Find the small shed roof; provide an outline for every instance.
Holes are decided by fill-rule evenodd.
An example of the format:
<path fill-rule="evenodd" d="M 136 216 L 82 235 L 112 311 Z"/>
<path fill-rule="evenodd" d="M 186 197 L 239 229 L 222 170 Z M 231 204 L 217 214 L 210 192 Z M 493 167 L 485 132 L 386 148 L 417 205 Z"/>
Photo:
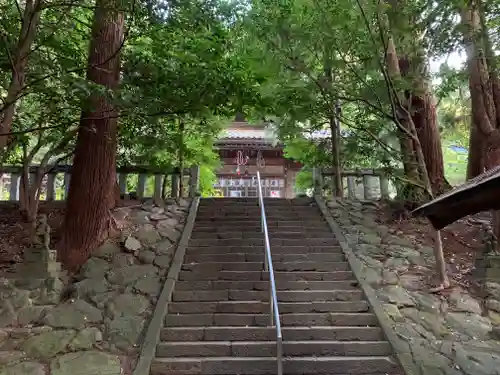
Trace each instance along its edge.
<path fill-rule="evenodd" d="M 429 202 L 421 206 L 412 212 L 415 216 L 423 216 L 427 217 L 435 229 L 439 230 L 452 223 L 466 216 L 483 211 L 500 209 L 500 166 L 489 170 Z"/>

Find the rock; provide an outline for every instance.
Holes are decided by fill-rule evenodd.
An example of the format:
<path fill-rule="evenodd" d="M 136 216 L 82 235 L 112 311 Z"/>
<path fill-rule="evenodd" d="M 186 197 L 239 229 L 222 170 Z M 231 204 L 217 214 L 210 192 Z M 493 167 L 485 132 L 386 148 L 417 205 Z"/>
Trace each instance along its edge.
<path fill-rule="evenodd" d="M 0 368 L 2 368 L 2 366 L 8 365 L 12 365 L 26 358 L 26 354 L 24 352 L 15 350 L 11 351 L 8 351 L 0 350 Z"/>
<path fill-rule="evenodd" d="M 159 229 L 158 227 L 158 232 L 162 237 L 166 238 L 172 243 L 177 243 L 182 234 L 176 229 L 172 227 L 160 227 Z"/>
<path fill-rule="evenodd" d="M 167 239 L 160 242 L 155 245 L 154 248 L 155 253 L 159 255 L 171 255 L 173 254 L 175 250 L 175 246 L 171 241 Z"/>
<path fill-rule="evenodd" d="M 406 272 L 408 269 L 410 264 L 408 260 L 400 257 L 391 257 L 384 262 L 384 266 L 389 269 L 393 270 L 397 272 L 402 273 Z"/>
<path fill-rule="evenodd" d="M 113 298 L 117 295 L 118 291 L 114 290 L 112 290 L 107 292 L 90 295 L 88 297 L 92 303 L 93 302 L 99 309 L 104 309 L 104 307 L 109 300 Z"/>
<path fill-rule="evenodd" d="M 27 353 L 31 357 L 46 360 L 51 358 L 63 351 L 70 342 L 75 337 L 75 331 L 71 330 L 58 330 L 56 331 L 52 331 L 39 334 L 28 339 L 22 344 L 22 350 Z"/>
<path fill-rule="evenodd" d="M 115 345 L 119 349 L 129 352 L 134 349 L 134 346 L 137 345 L 140 335 L 145 323 L 145 319 L 138 316 L 123 316 L 106 323 L 106 335 L 111 343 Z"/>
<path fill-rule="evenodd" d="M 5 327 L 7 327 L 16 324 L 17 320 L 17 314 L 15 308 L 12 304 L 10 300 L 6 300 L 2 301 L 2 305 L 0 308 L 0 328 Z"/>
<path fill-rule="evenodd" d="M 73 339 L 69 344 L 69 348 L 74 351 L 83 350 L 88 350 L 92 348 L 95 344 L 103 340 L 103 336 L 101 331 L 96 327 L 89 327 L 80 331 Z"/>
<path fill-rule="evenodd" d="M 106 274 L 110 267 L 109 263 L 105 260 L 100 258 L 95 257 L 91 257 L 84 265 L 80 274 L 84 278 L 102 278 Z"/>
<path fill-rule="evenodd" d="M 110 288 L 110 284 L 104 276 L 97 278 L 85 279 L 74 284 L 73 285 L 76 291 L 77 298 L 85 298 L 97 294 L 107 292 Z"/>
<path fill-rule="evenodd" d="M 56 307 L 49 311 L 44 318 L 44 323 L 55 328 L 66 328 L 81 329 L 88 323 L 96 323 L 101 321 L 103 317 L 101 311 L 85 301 L 81 299 L 77 299 L 73 303 L 63 304 Z"/>
<path fill-rule="evenodd" d="M 127 266 L 135 264 L 134 263 L 134 258 L 132 255 L 123 253 L 117 253 L 113 258 L 112 263 L 113 267 L 123 267 Z"/>
<path fill-rule="evenodd" d="M 151 265 L 133 265 L 111 270 L 108 275 L 108 279 L 112 284 L 116 284 L 126 286 L 130 284 L 134 283 L 139 279 L 143 278 L 148 275 L 153 274 L 157 274 L 157 268 Z"/>
<path fill-rule="evenodd" d="M 491 321 L 493 325 L 498 326 L 500 326 L 500 314 L 496 312 L 492 311 L 488 311 L 488 316 Z"/>
<path fill-rule="evenodd" d="M 0 375 L 46 375 L 45 368 L 43 364 L 36 362 L 28 361 L 30 362 L 23 362 L 8 366 L 0 370 Z"/>
<path fill-rule="evenodd" d="M 374 286 L 375 286 L 381 283 L 382 279 L 379 269 L 367 267 L 363 267 L 363 276 L 365 280 L 369 285 Z"/>
<path fill-rule="evenodd" d="M 9 288 L 8 290 L 4 290 L 0 291 L 0 310 L 7 308 L 7 303 L 15 309 L 19 309 L 23 307 L 31 305 L 30 295 L 30 291 L 21 289 Z"/>
<path fill-rule="evenodd" d="M 421 325 L 426 330 L 432 333 L 439 338 L 444 337 L 450 334 L 450 333 L 446 326 L 445 326 L 443 318 L 438 315 L 433 314 L 421 311 L 415 308 L 404 308 L 399 310 L 402 315 L 410 319 L 414 322 Z"/>
<path fill-rule="evenodd" d="M 495 374 L 500 364 L 500 358 L 498 355 L 494 356 L 490 353 L 483 350 L 470 350 L 464 345 L 460 343 L 456 343 L 454 347 L 455 353 L 455 362 L 464 373 L 468 375 L 486 375 Z"/>
<path fill-rule="evenodd" d="M 424 276 L 420 275 L 408 274 L 404 274 L 399 276 L 399 285 L 404 288 L 408 290 L 420 290 L 423 288 L 424 282 Z"/>
<path fill-rule="evenodd" d="M 382 240 L 381 239 L 378 235 L 377 233 L 364 233 L 360 235 L 359 240 L 360 243 L 364 243 L 373 245 L 377 245 L 381 244 Z"/>
<path fill-rule="evenodd" d="M 149 212 L 141 210 L 141 211 L 134 210 L 133 212 L 132 210 L 132 220 L 134 224 L 141 224 L 148 223 L 150 222 L 149 217 Z"/>
<path fill-rule="evenodd" d="M 357 254 L 357 257 L 368 266 L 374 268 L 382 268 L 383 266 L 382 262 L 373 258 L 369 256 L 361 254 Z"/>
<path fill-rule="evenodd" d="M 393 321 L 398 322 L 403 322 L 404 318 L 401 314 L 397 306 L 392 304 L 384 304 L 383 307 L 386 313 Z"/>
<path fill-rule="evenodd" d="M 492 328 L 491 322 L 486 318 L 481 316 L 468 313 L 455 312 L 451 312 L 446 315 L 446 320 L 449 325 L 458 331 L 462 332 L 475 339 L 479 339 L 487 337 Z"/>
<path fill-rule="evenodd" d="M 476 314 L 482 314 L 482 309 L 478 301 L 473 298 L 462 290 L 455 288 L 449 297 L 451 303 L 454 304 L 454 310 L 460 312 L 468 312 Z"/>
<path fill-rule="evenodd" d="M 114 255 L 120 252 L 120 247 L 118 244 L 110 242 L 106 242 L 103 244 L 98 248 L 94 251 L 93 255 L 99 258 L 102 258 L 109 261 L 113 258 Z"/>
<path fill-rule="evenodd" d="M 399 282 L 399 278 L 396 272 L 387 269 L 383 269 L 382 272 L 383 284 L 390 285 L 397 285 Z"/>
<path fill-rule="evenodd" d="M 486 306 L 487 308 L 496 312 L 500 312 L 500 302 L 496 300 L 492 299 L 488 299 L 486 302 Z"/>
<path fill-rule="evenodd" d="M 39 323 L 46 308 L 45 306 L 28 306 L 23 308 L 18 311 L 18 324 L 22 326 L 30 324 L 35 324 Z"/>
<path fill-rule="evenodd" d="M 124 246 L 127 252 L 132 252 L 132 253 L 140 249 L 142 245 L 141 245 L 140 241 L 135 238 L 131 236 L 129 236 L 125 241 Z"/>
<path fill-rule="evenodd" d="M 384 243 L 388 244 L 389 245 L 398 245 L 402 247 L 405 247 L 412 248 L 413 246 L 412 242 L 407 240 L 407 239 L 396 236 L 395 236 L 389 235 L 391 236 L 386 236 L 384 239 Z"/>
<path fill-rule="evenodd" d="M 158 229 L 162 228 L 166 228 L 175 227 L 178 223 L 179 222 L 177 219 L 173 218 L 167 218 L 169 219 L 159 221 L 157 224 Z"/>
<path fill-rule="evenodd" d="M 138 293 L 146 294 L 151 296 L 155 296 L 159 295 L 161 288 L 161 281 L 159 277 L 155 275 L 149 275 L 144 278 L 140 279 L 135 283 L 134 288 Z"/>
<path fill-rule="evenodd" d="M 382 288 L 379 292 L 384 298 L 387 302 L 394 304 L 399 307 L 411 307 L 415 306 L 415 303 L 408 292 L 403 288 L 399 286 L 391 285 L 390 286 L 386 286 Z"/>
<path fill-rule="evenodd" d="M 156 255 L 153 251 L 148 250 L 144 250 L 140 252 L 139 252 L 138 256 L 137 256 L 139 260 L 140 261 L 145 264 L 149 264 L 153 263 L 154 260 Z"/>
<path fill-rule="evenodd" d="M 442 300 L 436 296 L 419 292 L 411 292 L 411 296 L 416 302 L 419 309 L 426 312 L 431 313 L 438 314 L 446 310 L 446 302 Z"/>
<path fill-rule="evenodd" d="M 124 316 L 136 316 L 142 314 L 149 306 L 149 302 L 147 298 L 141 295 L 134 294 L 128 293 L 117 295 L 117 297 L 109 303 L 108 308 L 111 314 L 109 315 L 113 318 Z"/>
<path fill-rule="evenodd" d="M 0 329 L 0 346 L 8 339 L 9 335 L 9 333 L 7 331 Z"/>
<path fill-rule="evenodd" d="M 120 360 L 118 356 L 96 351 L 88 351 L 86 352 L 78 352 L 65 354 L 51 361 L 50 365 L 51 375 L 121 375 L 122 372 Z"/>
<path fill-rule="evenodd" d="M 170 255 L 159 255 L 155 257 L 154 262 L 155 265 L 162 269 L 168 269 L 170 265 L 172 258 Z"/>
<path fill-rule="evenodd" d="M 161 237 L 157 231 L 151 226 L 153 228 L 145 228 L 145 226 L 143 226 L 135 235 L 139 241 L 143 242 L 143 243 L 151 245 L 161 240 Z"/>
<path fill-rule="evenodd" d="M 168 219 L 168 218 L 169 217 L 162 213 L 154 213 L 149 216 L 150 219 L 155 221 L 159 221 L 163 220 Z"/>

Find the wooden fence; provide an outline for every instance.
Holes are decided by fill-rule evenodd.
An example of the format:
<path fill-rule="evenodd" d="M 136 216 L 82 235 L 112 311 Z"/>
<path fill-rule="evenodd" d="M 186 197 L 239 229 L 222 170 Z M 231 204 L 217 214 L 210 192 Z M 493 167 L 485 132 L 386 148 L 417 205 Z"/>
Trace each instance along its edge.
<path fill-rule="evenodd" d="M 117 178 L 121 193 L 125 194 L 133 192 L 137 199 L 150 198 L 161 198 L 166 187 L 170 188 L 168 196 L 177 197 L 179 192 L 180 182 L 180 171 L 175 169 L 163 170 L 140 166 L 117 167 Z M 67 165 L 53 167 L 46 175 L 42 184 L 41 193 L 41 199 L 47 201 L 62 200 L 66 199 L 71 175 L 71 166 Z M 22 167 L 14 166 L 5 166 L 0 169 L 0 200 L 19 201 L 19 196 Z M 195 166 L 184 171 L 184 178 L 182 186 L 187 187 L 187 194 L 192 197 L 197 194 L 199 181 L 199 168 Z M 32 178 L 40 167 L 35 165 L 29 167 L 30 178 Z M 135 185 L 135 189 L 127 189 L 131 182 Z M 152 189 L 146 188 L 152 184 Z M 131 176 L 136 178 L 130 179 Z"/>

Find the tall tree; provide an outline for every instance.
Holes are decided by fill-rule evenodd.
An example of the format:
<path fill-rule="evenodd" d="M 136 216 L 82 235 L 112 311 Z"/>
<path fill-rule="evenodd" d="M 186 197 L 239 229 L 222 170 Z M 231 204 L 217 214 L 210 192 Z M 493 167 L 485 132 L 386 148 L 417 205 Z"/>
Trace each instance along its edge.
<path fill-rule="evenodd" d="M 482 158 L 477 160 L 484 160 L 484 168 L 487 170 L 500 165 L 500 101 L 499 84 L 492 57 L 493 52 L 489 46 L 488 34 L 484 24 L 481 20 L 482 3 L 478 0 L 468 0 L 461 11 L 463 35 L 467 54 L 467 68 L 469 76 L 469 87 L 471 100 L 472 124 L 474 128 L 471 132 L 477 143 L 472 145 L 479 147 L 479 142 L 484 146 Z M 500 212 L 493 212 L 495 236 L 500 236 Z"/>
<path fill-rule="evenodd" d="M 120 56 L 124 35 L 124 15 L 118 8 L 119 2 L 112 0 L 98 0 L 96 4 L 88 60 L 87 79 L 101 87 L 100 91 L 92 94 L 86 107 L 82 112 L 74 158 L 62 236 L 59 246 L 61 250 L 61 260 L 68 269 L 75 270 L 86 261 L 92 251 L 102 240 L 110 220 L 110 210 L 115 203 L 114 188 L 116 180 L 117 112 L 109 97 L 112 92 L 117 89 L 120 78 Z"/>
<path fill-rule="evenodd" d="M 39 25 L 42 8 L 42 0 L 27 0 L 25 4 L 20 31 L 16 46 L 13 55 L 9 57 L 11 68 L 11 79 L 7 94 L 4 101 L 4 105 L 0 107 L 0 152 L 3 152 L 8 143 L 9 137 L 8 135 L 11 131 L 16 109 L 17 102 L 25 85 L 25 79 L 28 61 L 36 35 L 37 29 Z"/>

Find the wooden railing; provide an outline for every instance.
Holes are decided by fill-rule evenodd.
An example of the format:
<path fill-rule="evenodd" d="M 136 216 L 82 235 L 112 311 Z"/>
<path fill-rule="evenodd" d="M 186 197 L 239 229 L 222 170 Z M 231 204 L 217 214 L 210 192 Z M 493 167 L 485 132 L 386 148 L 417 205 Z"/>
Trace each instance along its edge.
<path fill-rule="evenodd" d="M 391 190 L 395 193 L 395 189 L 390 187 L 390 179 L 386 171 L 379 169 L 358 169 L 354 170 L 346 170 L 341 173 L 344 181 L 344 191 L 346 196 L 351 199 L 362 199 L 369 200 L 382 198 L 383 199 L 389 199 L 391 196 Z M 324 181 L 327 179 L 332 179 L 335 174 L 331 169 L 325 169 L 313 168 L 313 175 L 315 190 L 315 194 L 322 194 L 323 190 L 325 186 L 332 186 L 331 181 Z"/>
<path fill-rule="evenodd" d="M 139 166 L 117 167 L 117 179 L 121 194 L 133 193 L 134 197 L 138 199 L 151 198 L 161 198 L 167 187 L 170 193 L 166 196 L 175 197 L 179 196 L 180 178 L 180 170 L 171 168 L 168 170 Z M 69 186 L 69 182 L 71 174 L 71 166 L 67 165 L 60 165 L 53 168 L 48 172 L 44 178 L 41 188 L 41 200 L 50 201 L 66 199 Z M 20 186 L 22 167 L 18 166 L 5 166 L 0 169 L 0 200 L 19 201 Z M 199 170 L 196 166 L 184 171 L 184 178 L 182 186 L 188 189 L 187 194 L 191 197 L 195 196 L 198 190 Z M 29 167 L 30 179 L 36 174 L 39 166 L 34 165 Z M 127 186 L 131 184 L 130 177 L 132 174 L 133 181 L 137 175 L 137 182 L 135 182 L 135 189 L 127 189 Z M 152 185 L 152 189 L 148 189 L 148 185 Z"/>

